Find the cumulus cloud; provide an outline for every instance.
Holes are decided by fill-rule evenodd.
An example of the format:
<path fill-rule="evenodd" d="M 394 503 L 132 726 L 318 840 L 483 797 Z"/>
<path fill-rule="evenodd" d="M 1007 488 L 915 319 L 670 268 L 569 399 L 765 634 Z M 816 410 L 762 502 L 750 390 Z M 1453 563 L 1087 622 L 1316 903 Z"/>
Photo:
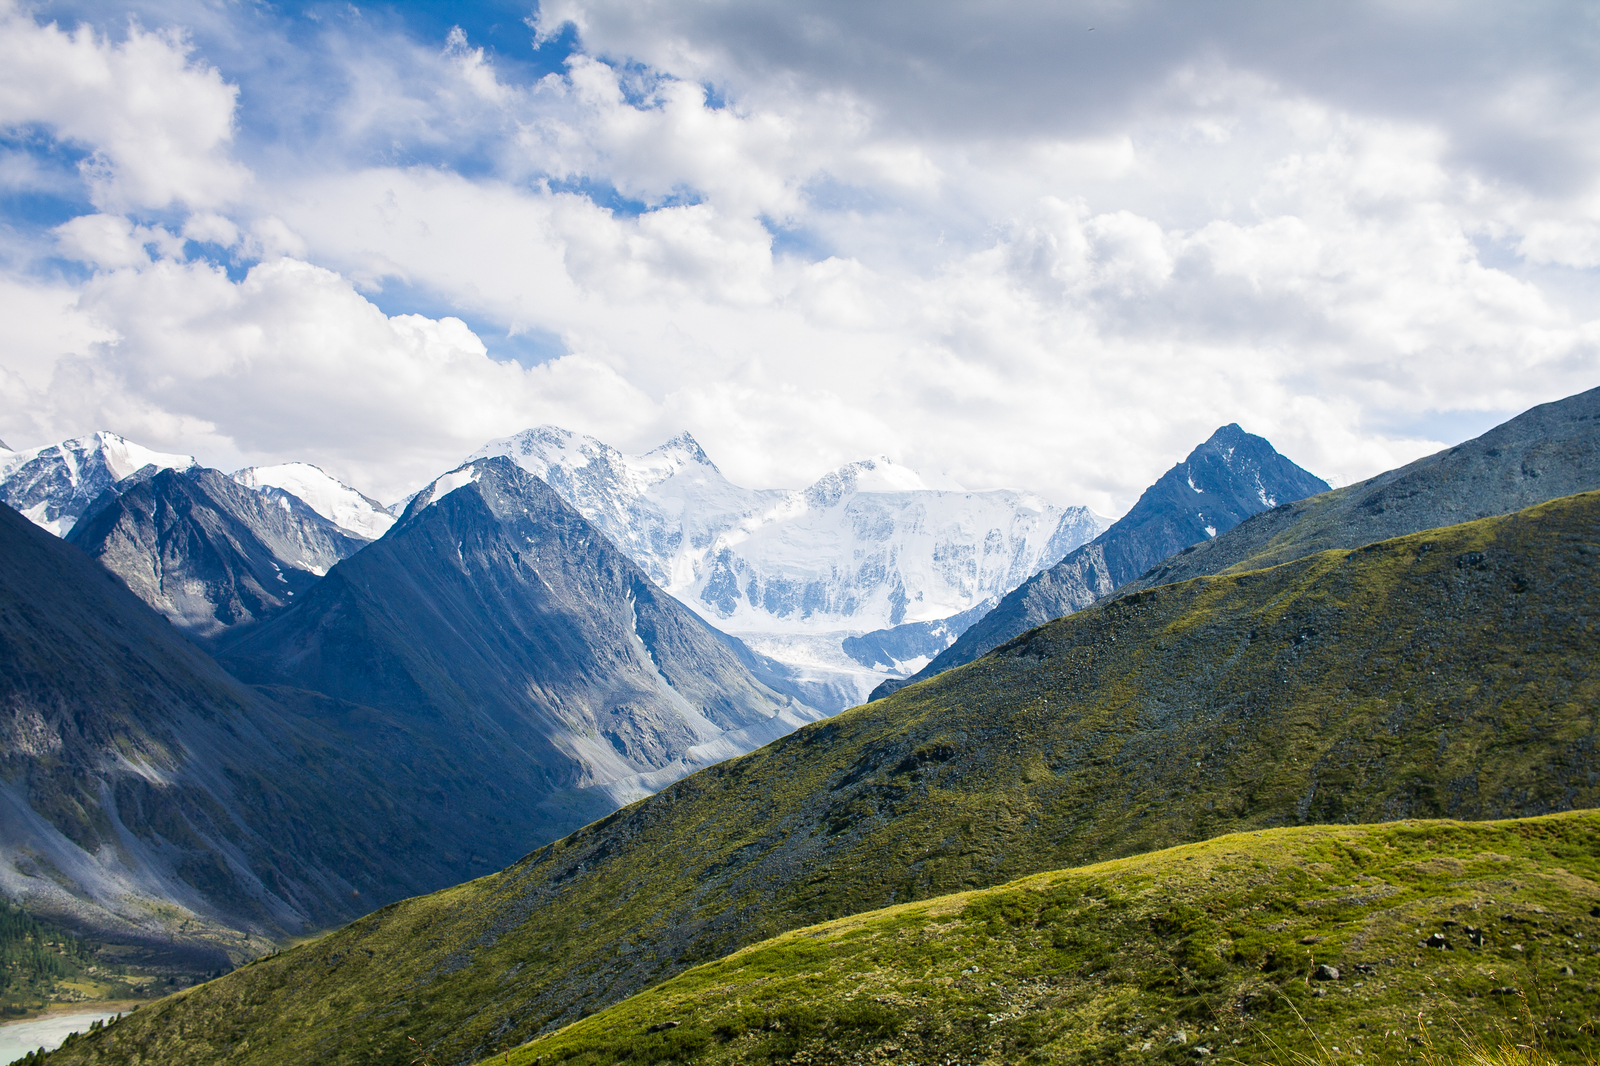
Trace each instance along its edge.
<path fill-rule="evenodd" d="M 228 155 L 236 93 L 213 66 L 191 60 L 191 48 L 181 31 L 147 32 L 133 22 L 122 41 L 116 42 L 86 23 L 68 31 L 53 22 L 41 26 L 13 0 L 0 0 L 0 127 L 42 126 L 92 152 L 82 165 L 96 205 L 115 209 L 164 207 L 176 201 L 196 206 L 217 205 L 237 196 L 248 176 Z"/>

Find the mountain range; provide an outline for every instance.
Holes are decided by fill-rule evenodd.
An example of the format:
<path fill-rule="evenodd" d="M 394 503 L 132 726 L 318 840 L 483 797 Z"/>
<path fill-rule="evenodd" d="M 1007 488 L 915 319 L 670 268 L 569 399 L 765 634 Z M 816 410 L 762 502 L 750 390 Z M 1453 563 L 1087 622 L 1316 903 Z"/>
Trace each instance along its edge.
<path fill-rule="evenodd" d="M 546 482 L 617 544 L 653 579 L 722 631 L 739 634 L 815 706 L 833 712 L 860 701 L 883 676 L 902 676 L 921 667 L 1021 581 L 1095 535 L 1109 523 L 1083 507 L 1059 508 L 1027 492 L 930 489 L 917 474 L 882 457 L 847 464 L 803 490 L 749 490 L 730 483 L 687 433 L 643 455 L 629 456 L 588 437 L 547 425 L 486 445 L 473 458 L 505 454 Z M 263 619 L 303 593 L 330 565 L 386 532 L 410 498 L 390 509 L 306 463 L 253 467 L 228 475 L 200 470 L 191 457 L 151 452 L 110 433 L 0 457 L 0 496 L 62 536 L 90 512 L 100 521 L 79 531 L 74 540 L 120 575 L 140 597 L 196 636 L 214 637 L 230 626 Z M 255 494 L 240 494 L 221 482 L 229 478 Z M 119 484 L 144 469 L 137 488 Z M 284 513 L 268 511 L 259 496 Z"/>
<path fill-rule="evenodd" d="M 1597 742 L 1600 492 L 1551 498 L 1521 511 L 1285 559 L 1115 597 L 1024 633 L 977 660 L 703 770 L 535 852 L 497 875 L 401 904 L 138 1014 L 63 1057 L 62 1062 L 245 1062 L 473 1062 L 624 1000 L 689 968 L 807 925 L 1235 831 L 1400 819 L 1523 817 L 1596 805 Z M 1086 954 L 1074 974 L 1193 993 L 1192 1009 L 1220 1026 L 1230 1005 L 1201 980 L 1281 926 L 1228 929 L 1235 947 L 1199 940 L 1169 982 L 1150 960 L 1114 964 Z M 877 995 L 885 1009 L 944 1010 L 961 986 L 930 982 L 878 991 L 837 1017 L 841 1032 L 857 1033 Z M 1412 835 L 1397 879 L 1435 878 L 1441 893 L 1481 876 Z M 1308 840 L 1315 877 L 1358 877 L 1340 864 L 1388 870 L 1326 837 Z M 1210 881 L 1260 885 L 1275 874 L 1264 853 L 1224 860 Z M 1199 926 L 1174 906 L 1140 926 L 1177 945 Z M 1344 921 L 1393 889 L 1352 885 L 1328 913 Z M 1098 891 L 1082 926 L 1062 931 L 1062 949 L 1118 917 Z M 713 1039 L 764 1040 L 789 1014 L 733 1023 Z M 1451 497 L 1455 483 L 1414 483 L 1413 517 Z M 889 972 L 922 936 L 906 926 L 902 947 L 879 938 L 880 970 Z M 1593 835 L 1579 828 L 1549 859 L 1588 854 Z M 1496 896 L 1516 896 L 1518 880 L 1504 872 L 1486 875 Z M 1319 908 L 1310 872 L 1290 907 Z M 996 902 L 984 918 L 1000 936 L 1012 911 Z M 1470 860 L 1506 872 L 1514 851 Z M 649 1054 L 651 1033 L 635 1033 L 626 1046 Z M 740 1003 L 737 988 L 723 985 L 718 1007 Z M 1187 1045 L 1169 1044 L 1162 1056 L 1193 1059 Z M 829 974 L 812 970 L 807 987 L 826 989 Z M 1511 904 L 1497 930 L 1523 921 Z M 682 1059 L 711 1053 L 685 1044 Z M 665 1033 L 671 1012 L 647 1027 Z"/>
<path fill-rule="evenodd" d="M 721 630 L 739 635 L 754 648 L 788 665 L 791 678 L 832 689 L 830 711 L 858 703 L 885 673 L 909 673 L 948 645 L 959 632 L 947 619 L 979 613 L 1029 576 L 1102 531 L 1108 522 L 1083 507 L 1059 508 L 1031 494 L 1007 490 L 973 491 L 928 487 L 919 475 L 883 457 L 849 463 L 802 490 L 749 490 L 730 483 L 692 437 L 685 433 L 643 455 L 629 456 L 593 438 L 546 425 L 488 444 L 474 455 L 504 454 L 547 483 L 612 539 L 654 580 Z M 849 638 L 892 629 L 896 636 L 860 645 Z"/>
<path fill-rule="evenodd" d="M 231 674 L 85 553 L 0 507 L 0 701 L 7 733 L 2 883 L 8 896 L 75 926 L 126 940 L 175 940 L 212 960 L 255 955 L 273 940 L 336 924 L 392 900 L 476 877 L 704 764 L 747 751 L 821 714 L 757 678 L 772 667 L 669 597 L 549 488 L 502 458 L 472 463 L 430 484 L 382 538 L 332 568 L 265 621 L 240 620 L 216 637 Z M 255 498 L 268 518 L 284 508 L 212 471 L 171 469 L 134 477 L 71 533 L 126 527 L 153 485 L 167 504 L 193 503 L 181 521 L 202 526 L 195 499 Z"/>

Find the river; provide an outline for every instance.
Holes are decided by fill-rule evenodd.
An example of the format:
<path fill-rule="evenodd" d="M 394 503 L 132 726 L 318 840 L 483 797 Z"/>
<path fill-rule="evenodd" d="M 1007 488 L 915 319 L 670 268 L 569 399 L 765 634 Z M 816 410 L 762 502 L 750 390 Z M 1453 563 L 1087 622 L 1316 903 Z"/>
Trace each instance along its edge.
<path fill-rule="evenodd" d="M 117 1012 L 55 1013 L 31 1020 L 0 1025 L 0 1064 L 10 1064 L 41 1047 L 50 1050 L 56 1049 L 69 1033 L 86 1031 L 92 1022 L 112 1018 Z"/>

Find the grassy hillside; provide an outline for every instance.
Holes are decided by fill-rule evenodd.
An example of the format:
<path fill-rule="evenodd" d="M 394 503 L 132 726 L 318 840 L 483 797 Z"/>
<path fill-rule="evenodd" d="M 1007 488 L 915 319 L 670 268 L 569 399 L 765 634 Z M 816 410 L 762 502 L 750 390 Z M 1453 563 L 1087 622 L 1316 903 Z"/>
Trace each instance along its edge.
<path fill-rule="evenodd" d="M 517 1066 L 672 1061 L 703 1063 L 1018 1063 L 1193 1062 L 1207 1053 L 1250 1062 L 1293 1061 L 1293 1054 L 1370 1062 L 1415 1060 L 1422 1040 L 1444 1059 L 1474 1038 L 1488 1045 L 1504 1034 L 1564 1057 L 1600 1052 L 1592 1021 L 1600 1011 L 1600 813 L 1580 813 L 1492 823 L 1412 821 L 1372 826 L 1297 828 L 1243 834 L 878 911 L 782 935 L 687 973 L 493 1061 Z"/>
<path fill-rule="evenodd" d="M 618 1002 L 687 968 L 802 925 L 1245 829 L 1422 817 L 1502 818 L 1598 805 L 1596 719 L 1600 712 L 1600 494 L 1583 494 L 1507 516 L 1302 559 L 1268 570 L 1159 588 L 1043 626 L 971 664 L 708 769 L 537 852 L 497 875 L 386 908 L 333 934 L 156 1005 L 75 1047 L 59 1062 L 411 1063 L 421 1047 L 437 1063 L 465 1063 Z"/>

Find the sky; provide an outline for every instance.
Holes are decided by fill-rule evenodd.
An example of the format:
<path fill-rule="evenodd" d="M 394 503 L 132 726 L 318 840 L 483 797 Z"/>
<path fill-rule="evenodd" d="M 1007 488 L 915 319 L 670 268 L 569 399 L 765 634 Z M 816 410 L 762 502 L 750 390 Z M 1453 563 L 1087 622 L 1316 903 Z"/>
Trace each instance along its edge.
<path fill-rule="evenodd" d="M 492 438 L 551 423 L 639 452 L 687 429 L 733 481 L 752 487 L 800 487 L 847 461 L 884 454 L 944 485 L 1022 488 L 1113 516 L 1218 426 L 1236 422 L 1335 485 L 1355 481 L 1477 434 L 1530 406 L 1600 385 L 1600 4 L 1555 3 L 927 0 L 568 0 L 361 4 L 197 0 L 31 4 L 0 0 L 0 439 L 17 450 L 103 429 L 222 468 L 307 460 L 386 502 L 404 495 Z"/>

